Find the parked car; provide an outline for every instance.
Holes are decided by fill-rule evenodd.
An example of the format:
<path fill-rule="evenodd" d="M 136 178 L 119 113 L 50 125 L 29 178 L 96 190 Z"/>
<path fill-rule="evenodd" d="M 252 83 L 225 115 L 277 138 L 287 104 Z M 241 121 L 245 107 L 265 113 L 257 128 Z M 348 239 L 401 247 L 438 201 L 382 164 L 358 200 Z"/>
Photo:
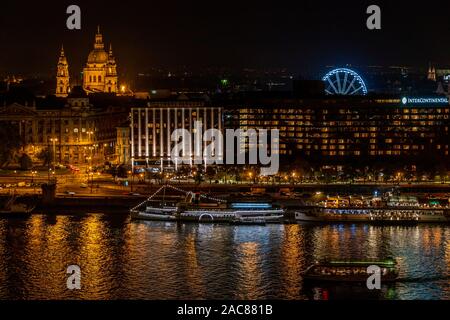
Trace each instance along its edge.
<path fill-rule="evenodd" d="M 84 183 L 81 183 L 80 186 L 82 188 L 88 188 L 88 185 Z"/>

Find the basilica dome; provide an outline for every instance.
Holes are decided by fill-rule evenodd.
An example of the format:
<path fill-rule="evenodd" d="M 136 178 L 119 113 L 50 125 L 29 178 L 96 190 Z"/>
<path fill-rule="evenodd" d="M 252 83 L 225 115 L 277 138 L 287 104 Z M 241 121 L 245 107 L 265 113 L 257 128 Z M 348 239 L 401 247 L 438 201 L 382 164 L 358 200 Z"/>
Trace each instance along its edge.
<path fill-rule="evenodd" d="M 95 50 L 91 51 L 88 57 L 87 63 L 92 64 L 106 64 L 108 61 L 108 54 L 105 50 L 101 49 L 93 49 Z"/>
<path fill-rule="evenodd" d="M 117 93 L 118 89 L 118 84 L 117 67 L 111 45 L 108 53 L 106 50 L 103 41 L 103 37 L 99 27 L 95 36 L 95 41 L 93 50 L 89 53 L 86 65 L 83 71 L 83 88 L 88 94 L 94 92 Z"/>

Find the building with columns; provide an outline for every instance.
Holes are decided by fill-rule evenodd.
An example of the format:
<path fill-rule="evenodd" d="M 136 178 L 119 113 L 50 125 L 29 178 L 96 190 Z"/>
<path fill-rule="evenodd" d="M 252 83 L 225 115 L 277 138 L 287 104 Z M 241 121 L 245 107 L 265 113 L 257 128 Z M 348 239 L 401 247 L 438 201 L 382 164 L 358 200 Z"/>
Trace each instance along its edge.
<path fill-rule="evenodd" d="M 83 89 L 88 93 L 102 92 L 105 93 L 118 93 L 118 82 L 117 67 L 111 44 L 109 48 L 109 53 L 105 52 L 105 47 L 103 42 L 103 38 L 99 26 L 95 38 L 94 48 L 89 54 L 85 68 L 83 70 Z"/>
<path fill-rule="evenodd" d="M 162 102 L 148 102 L 147 106 L 143 107 L 133 107 L 130 114 L 131 160 L 135 163 L 147 164 L 152 161 L 171 160 L 171 151 L 175 144 L 171 139 L 172 132 L 177 129 L 187 129 L 192 135 L 193 142 L 195 130 L 194 126 L 196 121 L 202 122 L 203 126 L 203 132 L 209 129 L 217 129 L 222 131 L 223 127 L 222 122 L 222 107 L 214 106 L 204 101 L 164 101 Z M 194 147 L 192 144 L 192 150 L 191 155 L 194 156 Z"/>
<path fill-rule="evenodd" d="M 127 121 L 116 128 L 117 132 L 116 151 L 116 162 L 119 164 L 129 164 L 130 162 L 130 125 L 129 121 Z"/>
<path fill-rule="evenodd" d="M 19 98 L 6 96 L 0 97 L 0 123 L 7 122 L 17 128 L 21 140 L 20 142 L 23 147 L 21 151 L 35 158 L 43 150 L 50 149 L 54 155 L 57 163 L 66 164 L 86 165 L 94 163 L 102 163 L 115 160 L 117 134 L 116 127 L 120 126 L 128 116 L 129 107 L 118 101 L 97 101 L 94 96 L 89 96 L 79 87 L 74 87 L 71 93 L 64 99 L 51 97 L 44 99 L 32 97 Z"/>

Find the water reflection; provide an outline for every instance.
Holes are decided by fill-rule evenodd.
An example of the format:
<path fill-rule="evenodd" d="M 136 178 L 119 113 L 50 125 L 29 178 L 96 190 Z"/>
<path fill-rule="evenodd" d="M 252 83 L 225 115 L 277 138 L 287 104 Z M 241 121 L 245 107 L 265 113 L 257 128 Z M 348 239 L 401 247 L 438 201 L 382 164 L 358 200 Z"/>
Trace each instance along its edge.
<path fill-rule="evenodd" d="M 351 298 L 402 299 L 450 299 L 450 250 L 449 227 L 434 225 L 407 227 L 382 227 L 362 225 L 289 225 L 243 226 L 183 224 L 160 222 L 131 222 L 126 215 L 114 216 L 88 214 L 84 215 L 34 215 L 27 219 L 0 219 L 0 298 L 7 299 L 255 299 L 275 298 L 284 299 L 336 299 Z M 396 257 L 399 266 L 401 281 L 376 292 L 369 292 L 363 286 L 304 285 L 301 274 L 314 261 L 328 258 L 351 259 L 381 259 L 388 256 Z M 72 264 L 80 265 L 82 272 L 82 291 L 71 291 L 66 288 L 66 267 Z"/>

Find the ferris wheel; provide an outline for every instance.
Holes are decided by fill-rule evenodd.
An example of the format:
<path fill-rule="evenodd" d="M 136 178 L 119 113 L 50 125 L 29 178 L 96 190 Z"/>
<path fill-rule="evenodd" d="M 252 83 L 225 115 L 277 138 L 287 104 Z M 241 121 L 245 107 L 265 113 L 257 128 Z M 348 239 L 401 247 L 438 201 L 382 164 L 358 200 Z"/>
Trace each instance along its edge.
<path fill-rule="evenodd" d="M 325 83 L 325 90 L 326 94 L 333 95 L 367 95 L 367 88 L 364 82 L 360 76 L 354 71 L 350 69 L 344 68 L 339 68 L 331 71 L 326 74 L 322 79 Z"/>

